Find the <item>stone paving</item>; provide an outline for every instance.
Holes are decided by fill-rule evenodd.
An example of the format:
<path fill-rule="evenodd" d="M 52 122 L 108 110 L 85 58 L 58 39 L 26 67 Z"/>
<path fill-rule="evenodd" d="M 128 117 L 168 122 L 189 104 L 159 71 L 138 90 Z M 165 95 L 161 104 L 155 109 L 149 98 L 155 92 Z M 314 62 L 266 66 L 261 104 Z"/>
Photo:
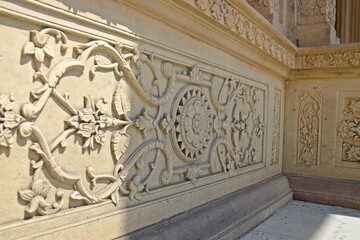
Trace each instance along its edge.
<path fill-rule="evenodd" d="M 323 240 L 360 240 L 360 211 L 352 209 L 297 201 L 291 201 L 280 209 L 272 216 L 242 237 L 238 240 Z"/>

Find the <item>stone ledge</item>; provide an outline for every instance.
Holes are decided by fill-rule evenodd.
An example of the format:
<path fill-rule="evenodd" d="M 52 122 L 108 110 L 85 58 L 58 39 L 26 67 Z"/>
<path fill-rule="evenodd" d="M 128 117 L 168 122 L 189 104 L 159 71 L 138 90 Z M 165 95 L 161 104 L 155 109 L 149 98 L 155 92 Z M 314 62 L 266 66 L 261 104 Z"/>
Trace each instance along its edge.
<path fill-rule="evenodd" d="M 289 187 L 287 179 L 281 174 L 268 180 L 261 182 L 237 192 L 224 197 L 220 199 L 178 215 L 174 217 L 166 219 L 153 225 L 120 238 L 117 240 L 130 239 L 203 239 L 233 239 L 243 234 L 270 216 L 279 208 L 292 199 L 292 192 Z"/>
<path fill-rule="evenodd" d="M 285 175 L 288 177 L 290 185 L 293 190 L 294 194 L 294 199 L 297 200 L 319 203 L 329 205 L 333 205 L 357 209 L 360 209 L 360 183 L 355 181 L 338 180 L 327 178 L 311 177 L 307 176 L 289 175 Z"/>

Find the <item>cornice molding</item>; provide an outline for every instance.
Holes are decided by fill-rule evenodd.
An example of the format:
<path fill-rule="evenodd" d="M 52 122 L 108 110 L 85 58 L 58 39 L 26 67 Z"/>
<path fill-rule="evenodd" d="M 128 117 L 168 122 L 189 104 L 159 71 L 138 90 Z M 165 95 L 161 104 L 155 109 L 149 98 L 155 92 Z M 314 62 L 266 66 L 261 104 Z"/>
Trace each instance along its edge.
<path fill-rule="evenodd" d="M 233 3 L 231 0 L 183 0 L 203 14 L 205 14 L 213 19 L 218 23 L 240 36 L 242 40 L 244 40 L 250 43 L 265 52 L 273 58 L 282 63 L 290 68 L 295 68 L 295 57 L 296 47 L 287 39 L 283 36 L 269 23 L 261 16 L 245 1 L 237 1 Z"/>

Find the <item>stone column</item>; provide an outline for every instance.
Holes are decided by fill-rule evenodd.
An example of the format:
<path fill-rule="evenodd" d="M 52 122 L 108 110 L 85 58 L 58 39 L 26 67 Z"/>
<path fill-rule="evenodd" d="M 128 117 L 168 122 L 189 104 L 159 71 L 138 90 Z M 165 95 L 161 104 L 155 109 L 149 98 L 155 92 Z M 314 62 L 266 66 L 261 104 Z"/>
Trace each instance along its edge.
<path fill-rule="evenodd" d="M 301 47 L 312 46 L 317 46 L 333 44 L 339 43 L 339 40 L 336 36 L 335 24 L 336 18 L 336 0 L 299 0 L 293 2 L 296 2 L 296 27 L 293 29 L 296 31 L 295 36 L 296 36 L 295 41 L 297 45 Z"/>

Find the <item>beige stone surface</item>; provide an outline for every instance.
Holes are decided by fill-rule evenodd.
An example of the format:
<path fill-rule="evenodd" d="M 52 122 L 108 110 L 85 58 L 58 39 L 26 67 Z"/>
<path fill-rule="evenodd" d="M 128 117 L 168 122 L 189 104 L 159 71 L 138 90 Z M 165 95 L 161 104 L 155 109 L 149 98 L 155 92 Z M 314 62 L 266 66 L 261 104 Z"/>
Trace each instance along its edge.
<path fill-rule="evenodd" d="M 273 26 L 244 1 L 223 0 L 219 1 L 195 0 L 173 1 L 161 0 L 107 1 L 51 1 L 39 0 L 35 1 L 1 1 L 0 6 L 0 70 L 1 74 L 0 95 L 0 193 L 0 238 L 74 238 L 119 237 L 184 212 L 204 205 L 285 172 L 303 175 L 311 175 L 359 181 L 358 147 L 359 45 L 298 49 Z M 239 229 L 255 224 L 269 212 L 261 212 L 260 217 L 238 225 Z M 272 211 L 286 201 L 273 199 Z M 285 180 L 278 190 L 289 190 Z"/>
<path fill-rule="evenodd" d="M 342 45 L 333 47 L 313 48 L 300 50 L 297 57 L 297 70 L 292 73 L 290 79 L 286 84 L 285 131 L 284 157 L 285 161 L 283 167 L 285 173 L 299 174 L 358 181 L 360 180 L 359 169 L 359 153 L 358 125 L 359 112 L 358 108 L 360 92 L 358 53 L 360 49 L 358 45 Z"/>
<path fill-rule="evenodd" d="M 221 18 L 210 20 L 207 12 L 203 12 L 195 2 L 143 1 L 50 1 L 16 2 L 5 1 L 0 4 L 1 20 L 1 63 L 2 81 L 0 87 L 1 125 L 0 160 L 5 166 L 0 170 L 1 196 L 0 238 L 27 238 L 98 237 L 115 238 L 207 203 L 281 173 L 282 165 L 282 142 L 284 102 L 284 82 L 295 62 L 295 47 L 267 23 L 263 22 L 250 7 L 243 3 L 228 2 L 226 13 L 221 12 Z M 232 27 L 229 14 L 240 14 L 251 26 Z M 83 234 L 90 229 L 94 230 L 91 235 Z"/>

